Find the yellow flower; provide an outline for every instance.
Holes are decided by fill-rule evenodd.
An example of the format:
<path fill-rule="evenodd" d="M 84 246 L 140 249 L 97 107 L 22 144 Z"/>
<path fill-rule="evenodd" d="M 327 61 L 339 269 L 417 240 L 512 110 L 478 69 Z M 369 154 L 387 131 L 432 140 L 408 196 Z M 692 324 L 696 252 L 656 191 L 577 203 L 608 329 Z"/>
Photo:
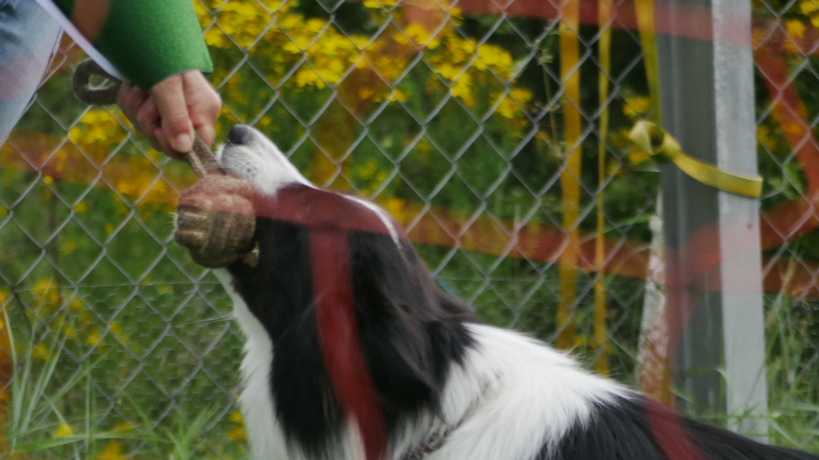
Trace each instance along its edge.
<path fill-rule="evenodd" d="M 127 345 L 127 340 L 123 332 L 120 324 L 116 322 L 109 322 L 108 325 L 110 330 L 117 339 L 122 343 Z"/>
<path fill-rule="evenodd" d="M 797 45 L 792 40 L 801 40 L 804 36 L 806 28 L 805 24 L 801 20 L 795 19 L 785 21 L 785 25 L 786 31 L 791 39 L 784 42 L 785 49 L 791 52 L 798 52 Z"/>
<path fill-rule="evenodd" d="M 365 163 L 357 168 L 358 175 L 365 179 L 371 178 L 375 173 L 377 169 L 377 166 L 374 160 L 370 159 Z"/>
<path fill-rule="evenodd" d="M 126 132 L 121 128 L 120 121 L 111 114 L 107 109 L 100 108 L 87 111 L 76 125 L 69 130 L 69 139 L 86 150 L 90 147 L 107 147 L 120 142 L 125 138 Z"/>
<path fill-rule="evenodd" d="M 77 213 L 81 213 L 86 212 L 88 208 L 87 204 L 83 201 L 78 202 L 73 208 L 73 210 Z"/>
<path fill-rule="evenodd" d="M 40 279 L 32 286 L 32 292 L 38 302 L 41 306 L 46 304 L 53 305 L 59 302 L 59 292 L 57 283 L 52 279 Z"/>
<path fill-rule="evenodd" d="M 324 82 L 316 72 L 310 67 L 304 64 L 295 75 L 293 80 L 299 87 L 312 86 L 321 89 L 326 86 Z"/>
<path fill-rule="evenodd" d="M 757 125 L 757 138 L 759 142 L 767 147 L 768 149 L 773 150 L 775 147 L 775 140 L 772 135 L 771 131 L 769 127 L 764 125 Z"/>
<path fill-rule="evenodd" d="M 200 24 L 203 29 L 209 26 L 212 21 L 212 17 L 208 9 L 199 2 L 193 2 L 194 9 L 197 16 L 199 20 Z"/>
<path fill-rule="evenodd" d="M 409 99 L 407 93 L 402 90 L 398 88 L 397 88 L 395 89 L 394 89 L 390 96 L 391 97 L 391 101 L 405 102 Z"/>
<path fill-rule="evenodd" d="M 636 165 L 651 159 L 642 149 L 635 147 L 630 147 L 627 152 L 627 156 L 629 160 L 632 165 Z"/>
<path fill-rule="evenodd" d="M 72 297 L 70 301 L 69 302 L 69 308 L 73 311 L 80 311 L 84 310 L 84 304 L 80 299 L 76 297 Z"/>
<path fill-rule="evenodd" d="M 75 435 L 74 431 L 71 426 L 62 421 L 53 433 L 51 437 L 58 438 L 65 437 Z"/>
<path fill-rule="evenodd" d="M 38 359 L 45 360 L 49 357 L 49 352 L 47 348 L 43 342 L 39 342 L 31 351 L 31 356 Z"/>
<path fill-rule="evenodd" d="M 796 121 L 790 121 L 782 123 L 782 130 L 787 133 L 793 135 L 799 135 L 805 132 L 805 128 L 800 122 Z"/>
<path fill-rule="evenodd" d="M 68 240 L 60 243 L 59 252 L 60 250 L 61 255 L 67 255 L 74 251 L 75 250 L 77 246 L 77 242 L 73 240 Z"/>
<path fill-rule="evenodd" d="M 97 344 L 101 341 L 101 337 L 99 333 L 96 331 L 91 331 L 88 336 L 86 340 L 86 344 L 89 346 L 93 346 Z"/>
<path fill-rule="evenodd" d="M 247 435 L 245 428 L 241 426 L 238 426 L 228 431 L 227 436 L 232 439 L 236 441 L 241 441 L 245 439 Z"/>
<path fill-rule="evenodd" d="M 501 115 L 506 118 L 512 119 L 516 116 L 519 111 L 519 108 L 513 100 L 507 97 L 506 96 L 502 102 L 499 105 L 496 111 Z"/>
<path fill-rule="evenodd" d="M 220 10 L 216 22 L 224 33 L 228 35 L 242 48 L 247 48 L 252 45 L 265 29 L 270 20 L 270 15 L 263 6 L 255 2 L 227 2 Z M 206 34 L 206 41 L 210 46 L 229 48 L 233 46 L 232 41 L 223 35 L 215 34 Z M 211 31 L 217 29 L 212 27 Z"/>
<path fill-rule="evenodd" d="M 819 11 L 819 7 L 815 4 L 813 0 L 802 0 L 799 5 L 800 11 L 805 15 L 809 15 L 812 13 Z"/>
<path fill-rule="evenodd" d="M 806 27 L 804 23 L 800 20 L 796 19 L 786 20 L 785 25 L 788 35 L 794 38 L 803 38 Z"/>
<path fill-rule="evenodd" d="M 472 77 L 468 72 L 459 77 L 450 88 L 450 94 L 454 97 L 459 97 L 468 106 L 473 107 L 476 102 L 471 90 L 472 90 Z"/>
<path fill-rule="evenodd" d="M 113 428 L 113 431 L 128 431 L 134 428 L 127 422 L 120 422 L 116 424 L 115 424 Z"/>
<path fill-rule="evenodd" d="M 410 23 L 404 31 L 406 35 L 412 39 L 416 44 L 425 46 L 428 49 L 433 49 L 437 48 L 441 41 L 438 35 L 432 36 L 425 26 L 419 23 Z"/>
<path fill-rule="evenodd" d="M 366 8 L 376 9 L 382 7 L 391 7 L 396 5 L 396 0 L 366 0 L 363 4 Z"/>
<path fill-rule="evenodd" d="M 398 198 L 390 198 L 384 203 L 381 204 L 387 212 L 397 220 L 401 222 L 404 215 L 404 208 L 405 202 Z"/>
<path fill-rule="evenodd" d="M 503 78 L 507 78 L 511 77 L 513 60 L 511 54 L 507 51 L 500 47 L 495 45 L 480 45 L 477 50 L 480 57 L 475 63 L 475 67 L 480 70 L 484 70 L 487 66 Z"/>
<path fill-rule="evenodd" d="M 243 425 L 243 417 L 240 411 L 236 410 L 229 415 L 229 420 L 237 424 L 237 426 L 228 431 L 227 436 L 232 439 L 237 441 L 241 441 L 245 439 L 247 435 L 246 431 Z"/>
<path fill-rule="evenodd" d="M 71 326 L 67 324 L 63 324 L 61 328 L 63 334 L 68 338 L 73 339 L 76 337 L 76 333 L 75 329 Z"/>
<path fill-rule="evenodd" d="M 533 96 L 530 90 L 522 88 L 512 88 L 510 91 L 510 96 L 517 101 L 522 104 L 526 105 L 530 101 Z"/>
<path fill-rule="evenodd" d="M 636 96 L 632 97 L 626 97 L 626 103 L 623 107 L 623 113 L 630 118 L 637 119 L 647 114 L 651 108 L 651 101 L 649 97 L 643 96 Z"/>
<path fill-rule="evenodd" d="M 96 460 L 123 460 L 126 458 L 122 452 L 122 446 L 118 442 L 114 441 L 110 441 L 98 455 Z"/>

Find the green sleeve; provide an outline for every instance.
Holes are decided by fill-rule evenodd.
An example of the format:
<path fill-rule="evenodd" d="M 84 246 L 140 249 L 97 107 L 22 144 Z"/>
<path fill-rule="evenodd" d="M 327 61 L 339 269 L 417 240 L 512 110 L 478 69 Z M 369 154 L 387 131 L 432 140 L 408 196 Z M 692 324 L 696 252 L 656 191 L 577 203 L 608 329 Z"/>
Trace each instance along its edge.
<path fill-rule="evenodd" d="M 170 76 L 194 69 L 211 73 L 212 64 L 191 0 L 110 0 L 110 8 L 107 20 L 94 41 L 94 45 L 124 77 L 139 87 L 146 89 Z M 70 18 L 73 10 L 74 0 L 54 0 L 55 4 Z"/>

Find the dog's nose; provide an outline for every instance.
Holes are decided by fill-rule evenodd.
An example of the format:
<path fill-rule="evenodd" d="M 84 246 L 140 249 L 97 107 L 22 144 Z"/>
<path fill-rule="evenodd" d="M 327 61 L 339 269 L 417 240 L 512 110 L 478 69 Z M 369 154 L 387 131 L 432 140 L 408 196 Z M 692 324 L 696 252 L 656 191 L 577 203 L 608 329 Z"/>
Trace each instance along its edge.
<path fill-rule="evenodd" d="M 227 141 L 232 144 L 248 144 L 252 142 L 253 136 L 253 130 L 249 126 L 240 124 L 233 127 L 229 133 L 227 137 Z"/>

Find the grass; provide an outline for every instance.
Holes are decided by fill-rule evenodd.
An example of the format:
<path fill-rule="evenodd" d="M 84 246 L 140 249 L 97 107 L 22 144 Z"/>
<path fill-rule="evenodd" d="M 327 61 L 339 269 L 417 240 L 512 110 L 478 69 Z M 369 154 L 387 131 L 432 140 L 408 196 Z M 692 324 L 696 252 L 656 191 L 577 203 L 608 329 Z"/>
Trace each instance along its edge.
<path fill-rule="evenodd" d="M 244 431 L 234 401 L 241 344 L 234 325 L 228 319 L 229 306 L 224 292 L 207 273 L 195 283 L 62 288 L 48 282 L 8 297 L 2 309 L 4 324 L 12 324 L 11 351 L 16 370 L 10 383 L 10 401 L 4 433 L 11 450 L 0 455 L 1 460 L 67 459 L 76 460 L 167 459 L 247 459 Z M 819 388 L 815 376 L 819 375 L 819 351 L 812 335 L 814 306 L 805 300 L 774 296 L 766 298 L 767 321 L 769 410 L 766 415 L 772 443 L 819 452 Z M 619 379 L 632 383 L 636 340 L 634 332 L 639 313 L 623 308 L 612 319 L 612 349 L 610 358 Z M 524 289 L 507 288 L 508 293 L 496 287 L 487 298 L 477 288 L 471 291 L 480 315 L 499 320 L 509 305 L 490 301 L 497 298 L 512 299 L 517 291 L 520 299 L 537 299 Z M 521 328 L 549 338 L 552 315 L 531 313 L 544 306 L 523 302 L 516 306 L 524 311 L 509 317 Z M 613 298 L 634 306 L 634 285 L 609 285 Z M 723 424 L 741 419 L 744 414 L 728 414 L 712 420 Z M 593 363 L 592 348 L 582 342 L 577 350 Z M 586 319 L 578 318 L 580 332 L 587 329 Z M 456 294 L 465 286 L 449 282 Z M 580 308 L 578 314 L 591 314 Z"/>
<path fill-rule="evenodd" d="M 24 293 L 0 308 L 5 324 L 11 324 L 9 341 L 15 370 L 8 385 L 9 402 L 3 432 L 7 448 L 0 455 L 1 460 L 44 459 L 100 460 L 143 459 L 217 459 L 245 458 L 244 432 L 230 392 L 224 393 L 224 386 L 235 388 L 234 378 L 236 369 L 231 366 L 218 367 L 211 359 L 224 362 L 230 353 L 232 362 L 238 363 L 238 349 L 229 346 L 234 339 L 233 328 L 226 317 L 187 322 L 196 312 L 182 314 L 180 330 L 165 336 L 128 334 L 139 326 L 123 315 L 120 323 L 99 321 L 89 311 L 69 307 L 75 297 L 53 294 L 53 287 L 35 295 L 37 300 L 26 305 L 24 314 L 17 307 Z M 191 335 L 206 338 L 214 328 L 227 333 L 214 343 L 220 346 L 196 358 L 197 350 L 184 346 Z M 152 322 L 138 315 L 131 319 L 143 325 Z M 179 308 L 178 302 L 165 302 L 167 309 Z M 168 348 L 168 335 L 175 338 L 176 347 Z M 203 375 L 212 383 L 204 386 Z M 204 291 L 213 288 L 207 282 Z"/>
<path fill-rule="evenodd" d="M 819 368 L 819 304 L 815 300 L 796 298 L 781 293 L 766 298 L 766 328 L 769 407 L 769 422 L 772 442 L 800 448 L 819 453 Z"/>

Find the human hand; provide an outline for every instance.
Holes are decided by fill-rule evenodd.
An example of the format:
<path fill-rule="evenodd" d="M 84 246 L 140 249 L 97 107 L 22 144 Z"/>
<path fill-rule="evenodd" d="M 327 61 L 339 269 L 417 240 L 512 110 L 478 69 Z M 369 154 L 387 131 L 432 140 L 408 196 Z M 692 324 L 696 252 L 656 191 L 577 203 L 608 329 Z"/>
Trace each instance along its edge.
<path fill-rule="evenodd" d="M 215 140 L 215 125 L 221 105 L 221 99 L 216 91 L 198 70 L 192 70 L 169 77 L 153 86 L 148 92 L 128 83 L 123 84 L 118 95 L 118 104 L 137 130 L 147 136 L 153 148 L 164 152 L 170 156 L 177 159 L 192 150 L 194 129 L 209 147 Z"/>

